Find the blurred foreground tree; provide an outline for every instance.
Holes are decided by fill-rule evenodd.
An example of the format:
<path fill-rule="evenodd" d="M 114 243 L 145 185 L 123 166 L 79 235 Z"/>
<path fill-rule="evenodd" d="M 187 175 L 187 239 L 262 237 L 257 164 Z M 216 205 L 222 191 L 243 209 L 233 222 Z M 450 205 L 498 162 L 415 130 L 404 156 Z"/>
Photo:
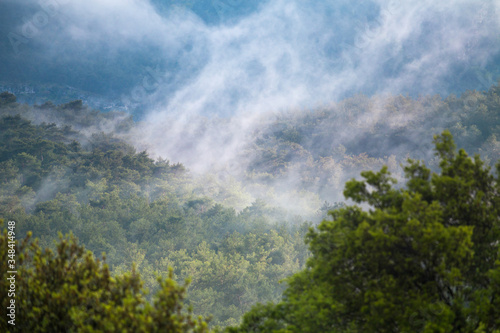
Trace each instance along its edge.
<path fill-rule="evenodd" d="M 420 162 L 411 160 L 405 168 L 407 179 L 406 189 L 397 189 L 385 166 L 380 172 L 363 172 L 364 181 L 351 180 L 346 185 L 344 193 L 346 197 L 369 208 L 365 210 L 355 205 L 331 211 L 332 221 L 323 221 L 316 230 L 311 229 L 306 239 L 312 253 L 306 269 L 289 278 L 283 301 L 277 304 L 259 305 L 246 314 L 240 327 L 227 329 L 231 332 L 500 332 L 500 262 L 499 251 L 500 229 L 500 185 L 498 178 L 500 162 L 494 176 L 477 155 L 472 159 L 462 150 L 456 152 L 451 134 L 446 131 L 435 137 L 436 153 L 440 159 L 441 174 L 433 173 Z"/>
<path fill-rule="evenodd" d="M 159 279 L 160 287 L 151 304 L 146 301 L 141 279 L 134 269 L 129 273 L 112 278 L 107 265 L 95 259 L 91 253 L 77 244 L 73 236 L 61 237 L 55 252 L 48 250 L 42 251 L 36 241 L 29 243 L 29 236 L 17 245 L 15 284 L 15 297 L 8 297 L 7 291 L 10 284 L 7 261 L 9 235 L 5 229 L 0 236 L 0 256 L 5 259 L 0 262 L 1 273 L 0 286 L 3 291 L 0 298 L 2 308 L 7 309 L 11 299 L 15 299 L 15 325 L 8 324 L 9 317 L 4 315 L 0 322 L 2 332 L 208 332 L 207 323 L 201 318 L 194 318 L 189 310 L 183 310 L 183 300 L 186 286 L 178 286 L 172 278 L 172 272 L 167 279 Z"/>

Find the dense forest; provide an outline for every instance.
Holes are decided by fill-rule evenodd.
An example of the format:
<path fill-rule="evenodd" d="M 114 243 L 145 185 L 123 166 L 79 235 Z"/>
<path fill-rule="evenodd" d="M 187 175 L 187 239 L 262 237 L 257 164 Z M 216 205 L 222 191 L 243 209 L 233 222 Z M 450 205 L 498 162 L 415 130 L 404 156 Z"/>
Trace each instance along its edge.
<path fill-rule="evenodd" d="M 284 332 L 500 333 L 500 1 L 290 0 L 6 0 L 0 1 L 0 282 L 1 332 Z"/>
<path fill-rule="evenodd" d="M 82 299 L 96 296 L 105 307 L 124 301 L 123 313 L 109 312 L 109 322 L 95 323 L 98 313 L 82 315 L 86 302 L 69 305 L 77 311 L 65 317 L 56 331 L 78 328 L 107 330 L 104 325 L 116 325 L 116 317 L 143 308 L 129 324 L 141 331 L 156 331 L 168 326 L 158 321 L 161 311 L 171 311 L 177 303 L 182 329 L 206 330 L 206 324 L 194 318 L 199 315 L 207 320 L 209 329 L 230 327 L 230 331 L 417 331 L 492 332 L 500 326 L 495 308 L 498 282 L 497 254 L 499 219 L 498 182 L 490 169 L 500 158 L 500 87 L 495 85 L 485 92 L 467 91 L 459 97 L 357 96 L 316 109 L 272 114 L 261 118 L 251 140 L 236 157 L 245 164 L 234 173 L 196 174 L 178 161 L 172 162 L 135 149 L 136 128 L 142 125 L 123 112 L 102 112 L 89 108 L 79 100 L 60 105 L 49 102 L 32 106 L 17 103 L 16 96 L 8 92 L 0 93 L 0 218 L 16 222 L 15 233 L 18 241 L 31 233 L 38 242 L 24 245 L 27 262 L 19 292 L 27 303 L 43 297 L 44 275 L 72 272 L 100 280 L 91 283 L 90 291 L 80 285 Z M 70 295 L 61 291 L 47 307 L 29 315 L 35 321 Z M 407 307 L 408 313 L 392 311 L 418 291 L 424 295 Z M 471 159 L 462 151 L 455 153 L 452 134 L 457 145 L 482 158 Z M 206 125 L 221 129 L 227 120 L 214 117 Z M 72 288 L 73 280 L 62 278 L 53 288 Z M 364 172 L 365 181 L 350 180 L 364 170 L 381 170 L 380 174 Z M 89 293 L 97 285 L 108 291 L 105 297 Z M 416 278 L 407 286 L 404 278 L 411 272 Z M 38 329 L 50 331 L 51 318 Z M 61 242 L 59 233 L 74 235 Z M 176 285 L 187 279 L 191 281 L 186 288 Z M 181 311 L 180 299 L 192 312 Z M 414 161 L 406 162 L 408 158 L 424 160 L 427 166 Z M 140 284 L 150 292 L 139 295 Z M 378 108 L 383 116 L 369 117 Z M 449 128 L 433 143 L 431 138 Z M 106 267 L 99 263 L 105 252 Z M 36 286 L 30 294 L 22 288 Z M 80 245 L 92 252 L 88 256 Z M 388 260 L 386 253 L 397 256 Z"/>
<path fill-rule="evenodd" d="M 16 221 L 16 232 L 20 237 L 30 231 L 38 238 L 41 246 L 53 248 L 59 232 L 66 233 L 71 232 L 99 258 L 105 251 L 111 270 L 116 273 L 127 271 L 135 264 L 145 282 L 145 286 L 154 292 L 157 288 L 156 275 L 165 275 L 173 266 L 175 278 L 180 281 L 190 277 L 191 283 L 188 292 L 188 303 L 198 315 L 213 315 L 212 325 L 235 325 L 243 313 L 256 302 L 279 300 L 284 286 L 278 282 L 304 266 L 308 253 L 303 239 L 309 224 L 301 220 L 286 221 L 278 208 L 268 207 L 261 199 L 240 211 L 197 193 L 202 191 L 182 164 L 172 164 L 167 161 L 151 159 L 146 152 L 135 152 L 134 148 L 122 140 L 102 132 L 85 134 L 84 130 L 94 125 L 105 123 L 106 119 L 124 116 L 84 111 L 78 102 L 57 107 L 16 105 L 12 95 L 2 94 L 2 113 L 13 114 L 27 111 L 32 117 L 38 113 L 55 113 L 63 119 L 65 114 L 74 114 L 67 120 L 81 127 L 79 132 L 70 127 L 44 123 L 36 125 L 19 115 L 4 115 L 0 121 L 2 147 L 1 152 L 1 215 L 6 219 Z M 126 118 L 118 124 L 125 128 L 130 125 Z M 230 188 L 225 196 L 232 196 Z"/>

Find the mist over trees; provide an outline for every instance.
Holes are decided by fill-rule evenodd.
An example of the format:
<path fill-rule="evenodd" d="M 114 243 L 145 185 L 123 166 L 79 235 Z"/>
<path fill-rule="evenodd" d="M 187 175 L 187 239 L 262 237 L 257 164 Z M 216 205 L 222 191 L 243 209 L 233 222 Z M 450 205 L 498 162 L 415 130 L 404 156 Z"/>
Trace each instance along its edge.
<path fill-rule="evenodd" d="M 16 326 L 0 318 L 0 332 L 447 332 L 500 333 L 499 183 L 500 161 L 500 1 L 290 0 L 4 0 L 0 2 L 0 252 L 0 305 L 16 316 Z"/>
<path fill-rule="evenodd" d="M 80 250 L 71 255 L 91 262 L 106 252 L 106 267 L 98 262 L 75 270 L 96 277 L 109 274 L 117 280 L 100 280 L 98 289 L 83 289 L 81 298 L 98 297 L 103 305 L 110 300 L 97 295 L 109 288 L 129 288 L 123 296 L 141 307 L 134 325 L 157 325 L 145 319 L 161 309 L 154 297 L 175 297 L 167 309 L 191 308 L 183 312 L 187 327 L 205 325 L 192 319 L 201 314 L 212 329 L 218 326 L 232 331 L 265 330 L 311 331 L 422 330 L 467 331 L 471 327 L 488 332 L 498 329 L 495 315 L 498 225 L 498 171 L 488 170 L 499 160 L 500 101 L 498 84 L 485 91 L 467 91 L 459 97 L 422 96 L 417 99 L 401 96 L 357 96 L 314 110 L 297 110 L 292 113 L 276 113 L 260 120 L 258 129 L 236 158 L 244 162 L 243 167 L 204 174 L 192 172 L 180 161 L 172 162 L 134 148 L 138 123 L 124 113 L 95 111 L 78 100 L 57 106 L 50 102 L 32 106 L 17 103 L 16 96 L 8 92 L 0 93 L 0 214 L 6 221 L 15 220 L 18 241 L 31 231 L 40 249 L 50 248 L 53 252 L 32 252 L 33 257 L 46 256 L 46 262 L 59 262 L 57 248 L 76 249 L 81 245 L 92 252 L 92 258 Z M 98 311 L 79 315 L 84 303 L 71 303 L 76 309 L 64 322 L 69 327 L 96 327 Z M 26 286 L 49 277 L 42 263 L 37 274 L 26 265 Z M 453 149 L 452 133 L 458 145 L 482 156 L 474 159 Z M 59 280 L 63 303 L 73 281 Z M 431 137 L 447 128 L 451 130 L 436 139 L 438 156 L 433 155 Z M 205 125 L 216 130 L 225 124 L 224 119 L 213 119 Z M 346 182 L 345 196 L 370 210 L 352 206 L 340 196 Z M 382 169 L 381 173 L 363 172 L 364 181 L 349 180 L 364 170 Z M 41 289 L 22 296 L 40 303 Z M 111 325 L 119 325 L 118 314 L 105 311 Z M 73 233 L 75 240 L 59 241 L 58 233 Z M 166 284 L 158 284 L 157 275 L 166 280 L 172 294 L 165 294 Z M 191 282 L 185 289 L 171 284 L 187 279 Z M 404 313 L 386 310 L 400 305 L 408 309 Z M 126 276 L 135 262 L 136 272 Z M 140 284 L 150 292 L 141 295 Z M 381 117 L 368 116 L 377 109 Z M 414 159 L 424 159 L 427 167 Z"/>
<path fill-rule="evenodd" d="M 199 315 L 214 315 L 211 324 L 224 326 L 237 324 L 239 318 L 257 301 L 278 301 L 284 286 L 278 283 L 304 265 L 308 254 L 303 239 L 309 225 L 299 217 L 286 222 L 284 209 L 270 207 L 260 199 L 237 211 L 222 203 L 241 196 L 237 184 L 212 198 L 202 194 L 206 185 L 195 180 L 182 164 L 150 158 L 146 152 L 138 152 L 123 140 L 111 134 L 86 132 L 113 115 L 102 113 L 93 118 L 94 111 L 82 107 L 80 102 L 71 103 L 75 117 L 80 117 L 82 126 L 80 133 L 68 126 L 43 123 L 36 125 L 17 114 L 16 109 L 33 118 L 42 113 L 61 112 L 65 114 L 69 110 L 65 104 L 52 110 L 15 104 L 12 95 L 4 94 L 2 109 L 4 116 L 0 119 L 1 137 L 1 175 L 0 214 L 6 219 L 16 221 L 16 232 L 18 239 L 30 231 L 38 238 L 41 247 L 53 248 L 59 232 L 66 233 L 71 232 L 98 258 L 105 252 L 110 270 L 115 274 L 128 271 L 134 262 L 152 296 L 161 289 L 155 276 L 169 274 L 171 266 L 176 280 L 191 279 L 186 302 Z M 81 123 L 69 116 L 68 122 Z M 87 119 L 93 121 L 84 128 Z"/>

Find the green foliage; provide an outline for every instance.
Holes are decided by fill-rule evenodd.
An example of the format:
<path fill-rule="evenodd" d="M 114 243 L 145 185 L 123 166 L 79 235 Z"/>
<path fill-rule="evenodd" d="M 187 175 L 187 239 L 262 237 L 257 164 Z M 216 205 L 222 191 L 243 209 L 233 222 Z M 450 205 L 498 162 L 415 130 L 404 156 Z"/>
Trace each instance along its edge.
<path fill-rule="evenodd" d="M 194 318 L 189 310 L 183 310 L 183 303 L 186 286 L 179 286 L 172 278 L 172 273 L 165 279 L 159 277 L 159 287 L 152 304 L 147 302 L 142 286 L 142 281 L 135 269 L 129 273 L 112 277 L 107 265 L 95 259 L 91 252 L 78 244 L 73 236 L 61 237 L 56 246 L 55 252 L 49 249 L 42 250 L 37 241 L 29 242 L 29 236 L 21 242 L 17 242 L 17 273 L 15 277 L 15 304 L 16 308 L 15 325 L 7 324 L 8 317 L 1 318 L 1 331 L 7 332 L 208 332 L 207 323 L 201 318 Z M 2 263 L 0 287 L 8 291 L 8 271 L 5 259 Z M 0 256 L 7 258 L 7 233 L 5 229 L 0 238 Z M 1 305 L 5 309 L 11 303 L 6 293 L 2 293 Z"/>
<path fill-rule="evenodd" d="M 136 264 L 144 286 L 153 292 L 143 297 L 150 306 L 154 305 L 154 297 L 162 288 L 155 276 L 171 277 L 179 281 L 192 278 L 184 302 L 193 308 L 194 313 L 213 317 L 210 325 L 237 325 L 242 315 L 256 303 L 278 303 L 255 308 L 244 320 L 240 330 L 255 331 L 261 326 L 276 330 L 309 331 L 359 331 L 360 320 L 371 312 L 376 320 L 363 322 L 361 327 L 381 327 L 398 316 L 388 317 L 383 313 L 399 308 L 410 297 L 400 292 L 415 280 L 429 293 L 452 287 L 453 298 L 462 297 L 462 304 L 478 304 L 472 314 L 466 311 L 461 318 L 487 314 L 480 297 L 499 291 L 491 286 L 499 281 L 497 270 L 489 271 L 496 259 L 497 225 L 489 223 L 498 215 L 491 207 L 498 207 L 496 181 L 486 168 L 500 158 L 499 87 L 494 86 L 487 92 L 467 92 L 459 97 L 426 96 L 416 99 L 400 96 L 384 98 L 359 95 L 315 110 L 301 110 L 262 120 L 250 143 L 241 152 L 242 161 L 248 161 L 247 169 L 232 175 L 211 174 L 195 177 L 180 163 L 152 159 L 147 152 L 138 152 L 120 137 L 135 125 L 130 117 L 120 112 L 101 112 L 88 108 L 80 100 L 57 106 L 50 102 L 32 107 L 16 103 L 14 94 L 0 94 L 0 216 L 16 221 L 20 236 L 32 231 L 41 246 L 50 248 L 56 253 L 57 234 L 71 232 L 96 256 L 106 251 L 110 274 L 118 277 Z M 456 316 L 460 302 L 445 310 L 445 301 L 420 295 L 408 309 L 413 327 L 423 327 Z M 326 222 L 307 238 L 315 256 L 309 268 L 293 277 L 281 303 L 287 284 L 280 281 L 303 268 L 310 253 L 303 241 L 309 226 L 299 214 L 315 221 L 323 220 L 333 208 L 334 222 Z M 447 127 L 456 136 L 458 145 L 482 154 L 483 160 L 469 158 L 464 152 L 455 152 L 450 134 L 437 138 L 439 157 L 428 159 L 431 135 Z M 335 200 L 347 178 L 361 171 L 382 168 L 380 172 L 362 172 L 366 180 L 347 183 L 346 196 L 371 210 L 325 202 Z M 427 158 L 428 168 L 422 163 L 411 161 L 404 171 L 408 177 L 405 191 L 395 185 L 395 179 L 403 179 L 397 165 L 408 157 Z M 366 117 L 375 106 L 398 121 L 389 122 L 383 117 Z M 206 126 L 222 126 L 226 120 L 207 120 Z M 493 325 L 482 318 L 478 326 L 487 331 Z M 414 277 L 403 284 L 406 269 L 412 270 Z M 338 263 L 339 277 L 326 269 Z M 439 267 L 428 272 L 421 267 L 435 264 Z M 278 207 L 283 204 L 294 210 L 292 214 Z M 438 280 L 423 283 L 421 275 Z M 471 291 L 466 282 L 482 286 Z M 342 287 L 334 287 L 329 279 L 335 279 Z M 386 157 L 388 149 L 399 153 Z M 440 175 L 433 174 L 441 162 Z M 358 266 L 351 266 L 356 258 L 360 260 Z M 490 297 L 492 307 L 499 301 Z M 378 281 L 378 269 L 384 271 Z M 259 193 L 257 199 L 249 193 Z"/>
<path fill-rule="evenodd" d="M 282 302 L 275 305 L 257 306 L 245 316 L 240 327 L 228 329 L 229 332 L 493 332 L 500 330 L 500 318 L 498 278 L 500 274 L 499 260 L 500 224 L 500 163 L 497 164 L 497 178 L 478 156 L 470 159 L 463 149 L 457 152 L 450 131 L 435 137 L 436 153 L 440 159 L 441 174 L 433 173 L 422 163 L 411 160 L 405 168 L 407 183 L 404 189 L 393 188 L 394 181 L 385 167 L 379 172 L 362 172 L 363 180 L 351 180 L 346 185 L 344 193 L 348 199 L 369 206 L 368 212 L 357 206 L 348 206 L 331 212 L 334 221 L 324 220 L 316 230 L 310 229 L 307 239 L 312 255 L 307 264 L 307 268 L 291 277 Z"/>
<path fill-rule="evenodd" d="M 306 229 L 284 224 L 283 212 L 268 206 L 264 201 L 258 201 L 246 208 L 251 201 L 235 179 L 196 180 L 190 177 L 182 164 L 173 164 L 165 160 L 152 160 L 146 152 L 136 153 L 134 149 L 116 136 L 103 133 L 92 134 L 85 140 L 81 139 L 80 134 L 70 128 L 44 124 L 36 125 L 17 115 L 0 118 L 1 139 L 4 144 L 0 148 L 0 215 L 17 222 L 18 235 L 25 235 L 32 230 L 42 247 L 53 248 L 58 232 L 73 233 L 95 256 L 106 252 L 112 274 L 129 271 L 135 262 L 142 275 L 142 283 L 154 294 L 161 290 L 155 275 L 170 276 L 169 267 L 173 267 L 175 280 L 193 279 L 184 300 L 198 314 L 214 316 L 210 324 L 224 326 L 237 324 L 240 317 L 256 302 L 279 301 L 284 287 L 278 282 L 304 266 L 308 251 L 302 242 Z M 70 117 L 75 107 L 80 108 L 80 102 L 56 108 Z M 240 212 L 226 205 L 235 203 L 240 207 Z M 153 296 L 145 296 L 149 304 L 154 304 Z M 56 107 L 48 105 L 43 110 Z M 85 114 L 85 108 L 77 111 Z"/>

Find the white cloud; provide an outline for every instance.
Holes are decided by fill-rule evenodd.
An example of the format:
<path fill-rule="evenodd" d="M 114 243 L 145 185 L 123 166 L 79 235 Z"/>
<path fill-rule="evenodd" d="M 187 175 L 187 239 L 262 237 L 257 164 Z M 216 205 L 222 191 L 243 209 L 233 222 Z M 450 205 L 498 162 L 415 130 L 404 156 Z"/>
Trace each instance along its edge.
<path fill-rule="evenodd" d="M 188 10 L 177 10 L 161 15 L 150 1 L 142 0 L 90 0 L 86 1 L 69 1 L 58 8 L 63 19 L 59 30 L 47 28 L 44 34 L 47 45 L 53 45 L 52 55 L 56 60 L 61 48 L 88 51 L 98 62 L 100 53 L 112 53 L 114 57 L 125 56 L 130 52 L 153 47 L 156 51 L 150 57 L 176 62 L 178 68 L 175 72 L 168 68 L 162 85 L 148 93 L 157 104 L 147 115 L 136 143 L 148 147 L 151 152 L 186 164 L 191 168 L 201 170 L 234 162 L 236 154 L 246 143 L 260 116 L 267 112 L 293 109 L 299 107 L 312 108 L 361 91 L 369 93 L 402 93 L 418 91 L 423 94 L 446 91 L 450 73 L 458 66 L 484 67 L 491 56 L 499 53 L 500 41 L 499 2 L 470 0 L 420 1 L 366 1 L 358 3 L 347 1 L 323 1 L 273 0 L 263 3 L 259 9 L 233 23 L 225 25 L 210 25 Z M 231 117 L 222 128 L 209 128 L 199 115 Z M 370 121 L 386 116 L 383 110 L 368 110 L 363 117 Z"/>

